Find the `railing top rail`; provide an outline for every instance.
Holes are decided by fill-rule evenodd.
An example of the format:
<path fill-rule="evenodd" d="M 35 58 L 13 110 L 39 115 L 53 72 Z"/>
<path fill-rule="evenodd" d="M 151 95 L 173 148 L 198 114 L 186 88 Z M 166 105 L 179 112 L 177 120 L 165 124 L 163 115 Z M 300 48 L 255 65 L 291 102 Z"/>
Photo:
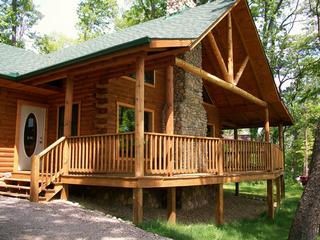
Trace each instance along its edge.
<path fill-rule="evenodd" d="M 85 138 L 97 137 L 110 136 L 126 135 L 134 134 L 134 132 L 127 132 L 123 133 L 112 133 L 100 134 L 88 135 L 74 136 L 70 136 L 66 138 L 70 139 Z"/>
<path fill-rule="evenodd" d="M 216 140 L 228 141 L 245 142 L 261 143 L 266 144 L 270 144 L 270 143 L 258 141 L 254 141 L 250 140 L 251 141 L 245 140 L 234 139 L 218 138 L 211 137 L 193 136 L 187 135 L 169 134 L 161 133 L 145 132 L 146 135 L 161 136 L 175 137 L 184 138 L 201 139 Z"/>
<path fill-rule="evenodd" d="M 43 156 L 53 149 L 54 148 L 59 144 L 63 142 L 66 138 L 65 136 L 64 136 L 60 138 L 48 147 L 43 150 L 43 151 L 36 155 L 39 157 L 42 157 Z"/>
<path fill-rule="evenodd" d="M 173 134 L 157 133 L 149 132 L 145 132 L 145 135 L 161 136 L 174 137 L 185 138 L 200 139 L 217 140 L 222 139 L 220 138 L 207 137 L 197 136 L 183 135 Z"/>

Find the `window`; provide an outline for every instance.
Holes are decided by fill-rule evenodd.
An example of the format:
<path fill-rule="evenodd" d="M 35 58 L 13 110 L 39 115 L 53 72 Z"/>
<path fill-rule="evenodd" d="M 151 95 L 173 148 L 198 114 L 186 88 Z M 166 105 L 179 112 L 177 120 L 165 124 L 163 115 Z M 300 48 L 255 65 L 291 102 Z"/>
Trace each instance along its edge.
<path fill-rule="evenodd" d="M 72 109 L 72 117 L 71 134 L 72 136 L 76 136 L 78 135 L 79 119 L 79 104 L 73 104 Z M 60 106 L 58 109 L 58 138 L 62 137 L 64 134 L 64 118 L 65 106 Z"/>
<path fill-rule="evenodd" d="M 145 76 L 144 82 L 151 85 L 155 85 L 155 79 L 156 71 L 154 70 L 148 70 L 150 71 L 145 71 L 145 75 L 144 78 Z M 132 73 L 128 75 L 130 76 L 129 77 L 136 79 L 136 73 Z"/>
<path fill-rule="evenodd" d="M 215 136 L 215 132 L 214 125 L 212 125 L 208 124 L 207 127 L 207 137 L 214 137 Z"/>
<path fill-rule="evenodd" d="M 123 106 L 120 105 L 118 108 L 118 131 L 119 133 L 128 132 L 133 132 L 135 129 L 135 110 L 133 107 Z M 152 129 L 153 123 L 153 112 L 148 111 L 144 111 L 144 131 L 147 132 L 151 132 L 154 130 Z"/>

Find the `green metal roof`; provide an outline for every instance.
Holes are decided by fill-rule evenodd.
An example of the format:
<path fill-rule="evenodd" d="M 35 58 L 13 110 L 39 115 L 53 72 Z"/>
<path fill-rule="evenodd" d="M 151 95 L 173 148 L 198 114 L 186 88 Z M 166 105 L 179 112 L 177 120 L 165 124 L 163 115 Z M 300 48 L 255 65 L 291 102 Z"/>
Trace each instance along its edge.
<path fill-rule="evenodd" d="M 218 0 L 190 9 L 185 10 L 179 13 L 173 15 L 160 18 L 127 28 L 123 30 L 105 35 L 46 55 L 41 55 L 22 49 L 17 48 L 0 43 L 0 77 L 13 80 L 20 80 L 51 70 L 74 63 L 86 60 L 98 56 L 110 54 L 110 53 L 149 43 L 153 39 L 188 39 L 195 40 L 207 29 L 237 1 L 234 0 Z"/>

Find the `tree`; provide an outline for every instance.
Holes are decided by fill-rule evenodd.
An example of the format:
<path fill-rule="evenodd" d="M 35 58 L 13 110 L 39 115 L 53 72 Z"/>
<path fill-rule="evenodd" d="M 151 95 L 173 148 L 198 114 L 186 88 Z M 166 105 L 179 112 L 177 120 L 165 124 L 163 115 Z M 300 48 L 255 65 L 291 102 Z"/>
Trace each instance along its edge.
<path fill-rule="evenodd" d="M 131 26 L 144 22 L 164 16 L 166 13 L 166 7 L 167 5 L 166 0 L 135 0 L 133 4 L 129 10 L 125 11 L 123 15 L 116 19 L 116 26 L 118 29 L 122 29 Z"/>
<path fill-rule="evenodd" d="M 34 43 L 33 46 L 39 53 L 45 54 L 56 51 L 69 46 L 76 44 L 77 42 L 76 40 L 69 37 L 65 35 L 57 33 L 51 33 L 50 35 L 46 34 L 42 36 L 36 38 Z"/>
<path fill-rule="evenodd" d="M 289 235 L 289 240 L 303 240 L 301 239 L 311 240 L 315 239 L 319 233 L 320 221 L 320 169 L 320 119 L 319 119 L 316 130 L 316 137 L 313 149 L 312 160 L 310 168 L 310 172 L 309 179 L 306 186 L 299 204 L 296 213 Z"/>
<path fill-rule="evenodd" d="M 110 30 L 112 26 L 113 20 L 117 14 L 117 4 L 116 0 L 81 0 L 78 6 L 77 10 L 78 20 L 77 27 L 79 31 L 79 36 L 80 40 L 87 40 L 98 36 L 104 34 Z"/>
<path fill-rule="evenodd" d="M 0 42 L 19 47 L 24 47 L 25 38 L 29 38 L 33 39 L 36 35 L 35 31 L 32 30 L 32 28 L 42 17 L 41 12 L 37 11 L 35 6 L 32 0 L 0 0 Z"/>

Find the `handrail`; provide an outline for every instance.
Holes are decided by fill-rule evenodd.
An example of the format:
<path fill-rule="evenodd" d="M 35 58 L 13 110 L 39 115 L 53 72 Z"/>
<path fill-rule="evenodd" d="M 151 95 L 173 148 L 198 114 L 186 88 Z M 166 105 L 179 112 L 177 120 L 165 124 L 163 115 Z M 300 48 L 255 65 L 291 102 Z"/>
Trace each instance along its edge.
<path fill-rule="evenodd" d="M 46 154 L 51 150 L 57 146 L 59 144 L 65 140 L 67 138 L 64 136 L 60 138 L 48 147 L 43 150 L 43 151 L 38 154 L 36 154 L 40 157 L 44 156 Z"/>
<path fill-rule="evenodd" d="M 63 165 L 64 165 L 63 161 L 65 157 L 64 152 L 67 146 L 67 137 L 62 137 L 56 141 L 37 155 L 32 156 L 31 161 L 32 161 L 31 168 L 31 172 L 30 195 L 30 201 L 38 202 L 39 193 L 44 190 L 52 183 L 59 181 L 59 177 L 60 177 L 63 171 Z"/>

